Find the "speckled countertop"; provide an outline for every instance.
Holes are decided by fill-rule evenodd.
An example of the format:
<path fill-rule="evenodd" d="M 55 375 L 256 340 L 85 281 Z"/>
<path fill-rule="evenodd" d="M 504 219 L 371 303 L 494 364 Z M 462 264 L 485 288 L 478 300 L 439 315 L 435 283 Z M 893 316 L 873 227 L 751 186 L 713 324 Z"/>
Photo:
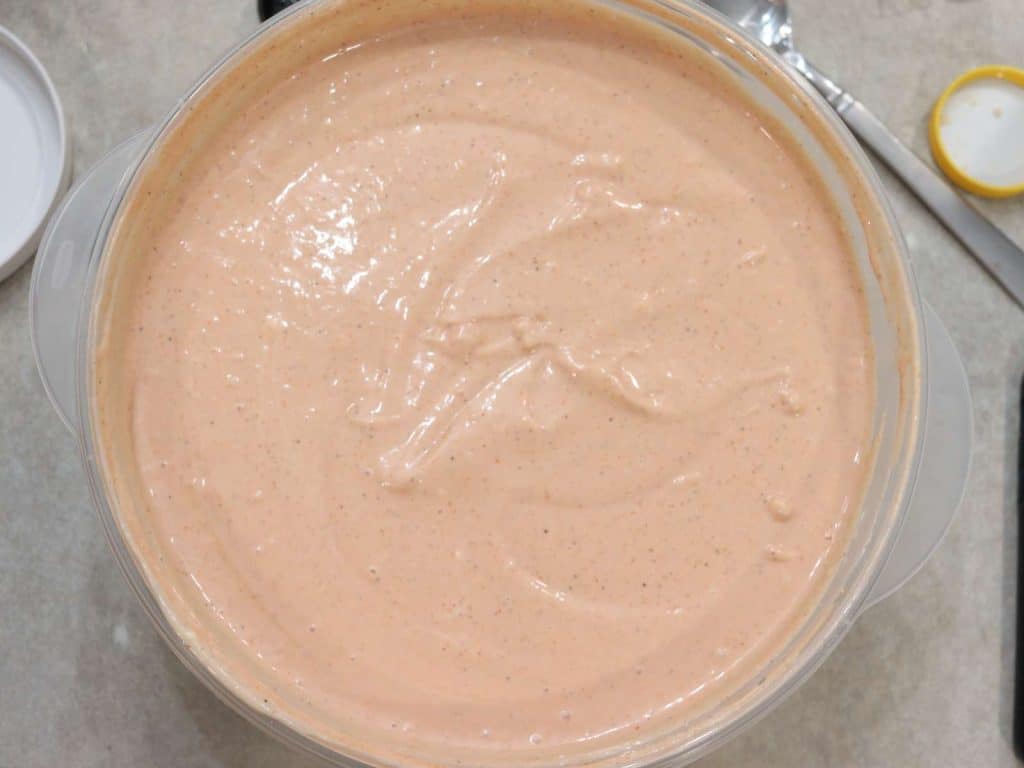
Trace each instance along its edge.
<path fill-rule="evenodd" d="M 906 234 L 923 293 L 951 329 L 969 373 L 975 404 L 975 454 L 966 502 L 941 550 L 909 585 L 862 617 L 840 647 L 805 686 L 756 726 L 700 764 L 702 768 L 752 766 L 1008 766 L 1016 764 L 1009 743 L 1012 701 L 1016 528 L 1015 506 L 1018 405 L 1024 362 L 1024 316 L 898 183 L 884 176 Z M 29 263 L 0 288 L 0 768 L 195 766 L 311 768 L 318 764 L 275 743 L 218 703 L 165 648 L 118 571 L 90 504 L 75 445 L 46 401 L 31 355 L 28 328 Z M 216 56 L 258 24 L 255 0 L 42 0 L 0 0 L 0 23 L 22 38 L 50 69 L 70 119 L 76 175 L 81 173 L 115 143 L 158 119 Z M 1024 65 L 1024 20 L 1018 0 L 792 0 L 799 41 L 817 65 L 851 90 L 922 156 L 926 154 L 925 118 L 934 98 L 956 73 L 990 62 Z M 1019 242 L 1024 244 L 1024 199 L 981 206 Z"/>

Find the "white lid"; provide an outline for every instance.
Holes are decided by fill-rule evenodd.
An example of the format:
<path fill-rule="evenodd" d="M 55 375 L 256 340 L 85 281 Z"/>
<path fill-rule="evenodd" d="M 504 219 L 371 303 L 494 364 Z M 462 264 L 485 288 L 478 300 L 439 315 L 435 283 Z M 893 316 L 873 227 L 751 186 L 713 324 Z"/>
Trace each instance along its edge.
<path fill-rule="evenodd" d="M 68 183 L 70 176 L 69 147 L 63 111 L 56 91 L 46 71 L 30 50 L 5 28 L 0 27 L 0 280 L 5 279 L 31 256 L 39 242 L 46 220 Z"/>

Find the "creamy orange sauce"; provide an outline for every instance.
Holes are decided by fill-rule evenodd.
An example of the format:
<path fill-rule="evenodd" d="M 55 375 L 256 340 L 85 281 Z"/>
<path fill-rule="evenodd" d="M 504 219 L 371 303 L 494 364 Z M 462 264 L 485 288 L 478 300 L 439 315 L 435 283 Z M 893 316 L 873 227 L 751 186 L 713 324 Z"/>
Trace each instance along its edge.
<path fill-rule="evenodd" d="M 617 28 L 582 14 L 573 20 L 509 15 L 464 21 L 449 17 L 347 45 L 261 95 L 224 127 L 201 155 L 138 268 L 123 334 L 98 361 L 99 373 L 125 382 L 130 404 L 130 443 L 134 464 L 119 467 L 144 489 L 143 514 L 166 564 L 164 588 L 198 608 L 191 620 L 224 628 L 211 655 L 244 658 L 260 673 L 269 708 L 297 701 L 344 731 L 501 750 L 543 747 L 636 733 L 693 714 L 743 683 L 808 609 L 839 553 L 860 491 L 872 403 L 872 362 L 862 291 L 850 247 L 822 185 L 792 142 L 694 55 L 678 56 L 638 28 Z"/>

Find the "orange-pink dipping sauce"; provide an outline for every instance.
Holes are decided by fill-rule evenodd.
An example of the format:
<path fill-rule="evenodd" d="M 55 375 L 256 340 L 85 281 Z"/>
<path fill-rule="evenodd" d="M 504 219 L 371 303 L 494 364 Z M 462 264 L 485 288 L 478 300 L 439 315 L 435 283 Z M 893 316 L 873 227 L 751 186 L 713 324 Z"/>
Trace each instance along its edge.
<path fill-rule="evenodd" d="M 559 13 L 439 14 L 385 36 L 348 41 L 249 101 L 191 162 L 168 215 L 152 235 L 118 308 L 124 320 L 97 358 L 97 374 L 131 394 L 100 404 L 100 414 L 127 409 L 125 433 L 108 428 L 103 440 L 128 456 L 114 472 L 130 480 L 154 578 L 195 645 L 275 711 L 309 710 L 368 741 L 401 738 L 498 750 L 541 747 L 636 734 L 697 711 L 745 680 L 808 610 L 840 552 L 861 491 L 873 397 L 867 314 L 851 247 L 823 184 L 793 142 L 698 54 L 676 50 L 663 35 L 564 5 Z"/>

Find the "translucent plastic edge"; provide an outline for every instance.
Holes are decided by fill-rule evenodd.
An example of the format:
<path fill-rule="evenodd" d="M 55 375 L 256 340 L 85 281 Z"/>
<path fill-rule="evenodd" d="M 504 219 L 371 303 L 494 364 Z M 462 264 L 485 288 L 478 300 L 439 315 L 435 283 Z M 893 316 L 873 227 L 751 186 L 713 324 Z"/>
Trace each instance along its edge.
<path fill-rule="evenodd" d="M 927 380 L 929 404 L 922 429 L 923 435 L 921 477 L 929 479 L 927 483 L 917 482 L 912 492 L 904 524 L 878 580 L 867 597 L 863 610 L 868 609 L 897 591 L 921 569 L 940 545 L 952 524 L 965 496 L 971 467 L 974 424 L 972 402 L 968 377 L 954 342 L 935 310 L 925 301 L 924 316 L 930 374 Z"/>
<path fill-rule="evenodd" d="M 77 392 L 75 354 L 81 327 L 81 305 L 86 300 L 89 266 L 94 257 L 93 251 L 102 221 L 101 215 L 88 230 L 73 232 L 62 231 L 68 216 L 78 205 L 94 203 L 97 196 L 101 198 L 98 208 L 103 211 L 113 198 L 119 182 L 139 158 L 138 149 L 147 134 L 145 129 L 112 148 L 83 175 L 59 201 L 41 237 L 32 270 L 29 289 L 29 334 L 34 359 L 45 394 L 65 427 L 74 435 L 78 435 L 80 428 L 75 397 L 63 398 L 58 394 L 57 381 L 73 380 L 72 390 Z M 40 298 L 48 290 L 44 281 L 51 276 L 63 242 L 54 241 L 58 235 L 69 236 L 77 258 L 86 260 L 86 267 L 80 271 L 78 283 L 68 286 L 80 296 L 76 309 L 70 313 L 73 325 L 70 344 L 66 356 L 58 355 L 54 359 L 67 361 L 65 368 L 48 367 L 42 349 L 50 345 L 63 346 L 61 340 L 48 339 L 41 331 Z M 116 179 L 110 184 L 90 189 L 90 184 L 113 163 Z"/>

